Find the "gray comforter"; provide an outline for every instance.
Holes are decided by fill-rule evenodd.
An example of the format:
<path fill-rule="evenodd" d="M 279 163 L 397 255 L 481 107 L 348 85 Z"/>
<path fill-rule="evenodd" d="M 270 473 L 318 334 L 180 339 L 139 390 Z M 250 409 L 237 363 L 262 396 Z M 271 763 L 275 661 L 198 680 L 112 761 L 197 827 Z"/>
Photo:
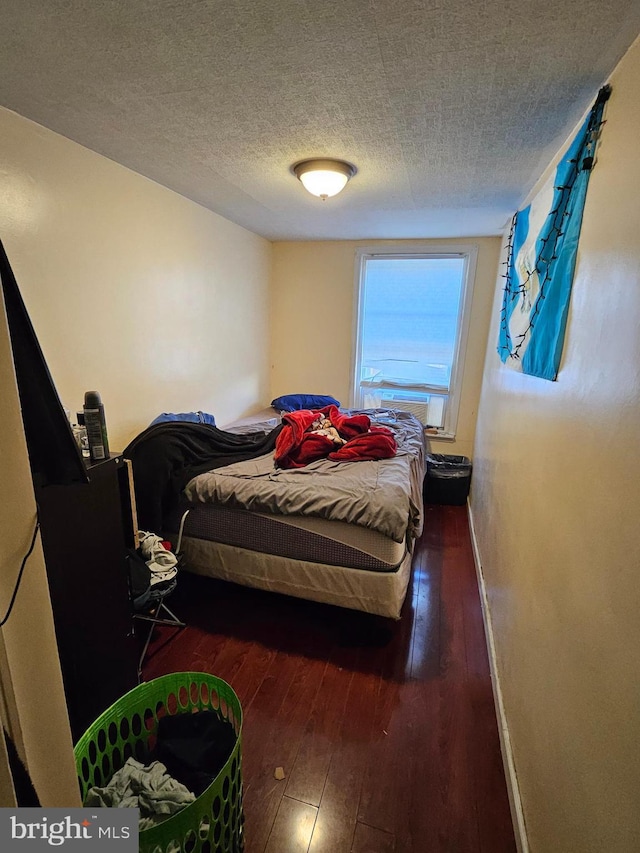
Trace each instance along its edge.
<path fill-rule="evenodd" d="M 336 462 L 329 460 L 318 460 L 303 468 L 284 470 L 274 468 L 273 453 L 196 476 L 186 486 L 185 495 L 192 502 L 216 502 L 257 512 L 302 516 L 313 516 L 360 525 L 377 531 L 398 542 L 417 537 L 422 531 L 422 488 L 425 448 L 423 428 L 420 422 L 410 413 L 382 410 L 365 410 L 374 423 L 386 426 L 394 432 L 398 448 L 395 458 L 376 461 Z"/>

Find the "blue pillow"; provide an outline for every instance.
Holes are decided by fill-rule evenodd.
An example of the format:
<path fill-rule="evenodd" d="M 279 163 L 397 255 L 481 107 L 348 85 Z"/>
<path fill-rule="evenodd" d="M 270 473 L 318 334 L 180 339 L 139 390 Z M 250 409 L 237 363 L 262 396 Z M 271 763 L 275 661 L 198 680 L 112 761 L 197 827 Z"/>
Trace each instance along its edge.
<path fill-rule="evenodd" d="M 155 418 L 151 423 L 150 426 L 160 423 L 176 421 L 183 422 L 189 422 L 207 424 L 215 427 L 215 419 L 213 415 L 197 411 L 199 412 L 179 413 L 163 413 Z"/>
<path fill-rule="evenodd" d="M 321 409 L 329 405 L 334 405 L 340 408 L 340 402 L 331 396 L 324 395 L 302 394 L 292 394 L 280 396 L 271 401 L 271 406 L 275 409 L 281 412 L 289 412 L 304 409 Z"/>

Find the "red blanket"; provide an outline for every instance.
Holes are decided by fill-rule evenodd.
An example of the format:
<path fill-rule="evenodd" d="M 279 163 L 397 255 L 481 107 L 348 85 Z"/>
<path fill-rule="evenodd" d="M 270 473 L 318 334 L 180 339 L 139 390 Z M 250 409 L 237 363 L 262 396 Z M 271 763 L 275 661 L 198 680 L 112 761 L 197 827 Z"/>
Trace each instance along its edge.
<path fill-rule="evenodd" d="M 393 433 L 385 427 L 372 427 L 368 416 L 362 414 L 351 416 L 341 414 L 336 406 L 332 405 L 319 410 L 299 410 L 283 415 L 283 429 L 277 437 L 274 456 L 276 466 L 282 468 L 300 468 L 318 459 L 327 457 L 333 460 L 344 461 L 375 460 L 394 457 L 397 448 Z M 329 436 L 310 431 L 312 426 L 320 417 L 329 420 L 345 443 L 339 445 Z"/>

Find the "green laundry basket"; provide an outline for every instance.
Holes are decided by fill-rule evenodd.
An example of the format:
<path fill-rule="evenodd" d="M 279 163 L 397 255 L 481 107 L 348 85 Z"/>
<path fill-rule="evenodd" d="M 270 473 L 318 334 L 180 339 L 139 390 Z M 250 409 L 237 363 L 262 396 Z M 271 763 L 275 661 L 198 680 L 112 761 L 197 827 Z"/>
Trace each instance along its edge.
<path fill-rule="evenodd" d="M 122 767 L 129 757 L 148 764 L 151 751 L 155 745 L 158 721 L 165 714 L 190 713 L 201 710 L 214 710 L 220 718 L 230 722 L 236 733 L 236 743 L 228 760 L 216 778 L 196 800 L 162 823 L 139 833 L 139 853 L 243 853 L 243 826 L 241 758 L 242 709 L 235 692 L 225 681 L 209 674 L 198 672 L 179 672 L 166 675 L 139 685 L 119 699 L 98 718 L 81 737 L 74 750 L 82 801 L 91 787 L 106 785 L 114 773 Z"/>

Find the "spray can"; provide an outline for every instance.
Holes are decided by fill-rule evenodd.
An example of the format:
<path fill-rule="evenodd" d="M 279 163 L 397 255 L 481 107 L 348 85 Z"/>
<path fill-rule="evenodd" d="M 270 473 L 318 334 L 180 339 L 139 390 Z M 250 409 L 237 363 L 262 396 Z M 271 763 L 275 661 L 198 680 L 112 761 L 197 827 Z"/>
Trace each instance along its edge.
<path fill-rule="evenodd" d="M 86 391 L 84 399 L 84 417 L 88 440 L 91 461 L 100 461 L 109 457 L 109 451 L 106 424 L 104 410 L 99 393 L 95 391 Z"/>

